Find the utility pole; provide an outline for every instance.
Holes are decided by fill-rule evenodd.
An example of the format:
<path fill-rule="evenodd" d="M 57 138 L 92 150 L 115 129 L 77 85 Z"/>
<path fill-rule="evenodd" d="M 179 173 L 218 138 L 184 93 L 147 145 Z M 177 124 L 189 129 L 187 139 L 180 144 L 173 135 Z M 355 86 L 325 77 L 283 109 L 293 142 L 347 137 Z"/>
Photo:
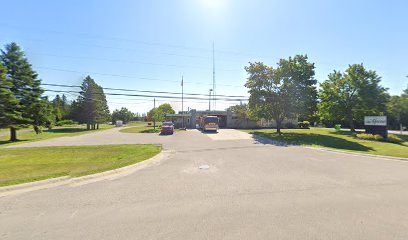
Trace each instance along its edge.
<path fill-rule="evenodd" d="M 211 111 L 211 93 L 213 90 L 214 89 L 209 89 L 209 111 Z"/>
<path fill-rule="evenodd" d="M 215 56 L 214 51 L 215 53 L 214 48 L 214 40 L 212 45 L 213 59 L 213 89 L 212 87 L 213 91 L 213 97 L 214 111 L 216 108 L 216 90 L 215 73 Z"/>
<path fill-rule="evenodd" d="M 156 128 L 156 118 L 155 103 L 155 97 L 154 99 L 154 106 L 153 115 L 154 129 Z"/>
<path fill-rule="evenodd" d="M 182 126 L 183 130 L 185 128 L 184 119 L 184 93 L 183 74 L 182 77 L 181 85 L 182 89 Z"/>

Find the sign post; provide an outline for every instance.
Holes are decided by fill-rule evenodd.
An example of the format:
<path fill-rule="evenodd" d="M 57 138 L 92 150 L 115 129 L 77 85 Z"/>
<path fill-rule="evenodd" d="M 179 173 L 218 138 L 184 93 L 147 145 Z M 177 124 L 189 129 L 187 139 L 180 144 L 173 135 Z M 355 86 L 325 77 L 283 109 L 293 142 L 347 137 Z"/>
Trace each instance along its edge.
<path fill-rule="evenodd" d="M 389 137 L 388 136 L 387 123 L 387 116 L 365 116 L 364 118 L 365 132 L 369 134 L 376 134 L 380 135 L 385 138 Z"/>

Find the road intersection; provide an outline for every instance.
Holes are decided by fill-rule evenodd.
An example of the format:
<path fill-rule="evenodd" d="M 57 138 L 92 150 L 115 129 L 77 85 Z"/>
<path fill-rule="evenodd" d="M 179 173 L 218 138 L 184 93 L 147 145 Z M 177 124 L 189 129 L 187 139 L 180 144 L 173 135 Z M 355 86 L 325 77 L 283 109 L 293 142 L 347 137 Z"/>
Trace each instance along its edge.
<path fill-rule="evenodd" d="M 73 186 L 63 186 L 0 198 L 0 239 L 7 239 L 408 239 L 408 165 L 406 161 L 351 155 L 292 146 L 284 146 L 234 130 L 221 130 L 218 135 L 204 134 L 195 130 L 178 132 L 172 136 L 160 136 L 156 134 L 142 134 L 120 133 L 117 128 L 96 133 L 48 140 L 13 146 L 22 147 L 99 144 L 131 144 L 146 143 L 161 144 L 165 150 L 172 153 L 170 158 L 126 176 Z"/>

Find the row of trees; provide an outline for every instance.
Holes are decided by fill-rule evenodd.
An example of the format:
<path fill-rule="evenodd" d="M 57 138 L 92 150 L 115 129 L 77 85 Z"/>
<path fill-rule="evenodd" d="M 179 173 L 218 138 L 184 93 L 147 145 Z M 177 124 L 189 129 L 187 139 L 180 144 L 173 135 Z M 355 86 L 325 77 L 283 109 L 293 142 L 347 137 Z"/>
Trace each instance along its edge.
<path fill-rule="evenodd" d="M 364 116 L 377 115 L 387 115 L 390 120 L 390 124 L 393 128 L 401 124 L 408 125 L 408 89 L 400 96 L 390 96 L 385 88 L 380 85 L 381 79 L 374 70 L 366 70 L 363 64 L 354 64 L 349 66 L 345 72 L 335 71 L 329 74 L 327 80 L 320 84 L 320 90 L 317 89 L 317 82 L 314 77 L 314 64 L 309 62 L 306 54 L 279 60 L 277 67 L 271 67 L 259 62 L 251 63 L 245 68 L 249 76 L 245 85 L 249 90 L 250 96 L 248 106 L 235 107 L 241 114 L 245 114 L 252 119 L 260 119 L 275 120 L 277 125 L 277 132 L 280 134 L 283 120 L 297 117 L 300 120 L 307 120 L 313 122 L 321 122 L 327 125 L 335 123 L 344 123 L 354 131 L 356 123 L 361 125 Z"/>
<path fill-rule="evenodd" d="M 124 107 L 123 107 L 120 109 L 114 110 L 112 114 L 112 122 L 114 123 L 118 120 L 124 121 L 122 122 L 125 123 L 125 124 L 131 121 L 143 121 L 145 116 L 143 114 L 141 115 L 138 113 L 134 113 Z"/>
<path fill-rule="evenodd" d="M 115 111 L 110 115 L 105 94 L 102 87 L 95 82 L 89 75 L 84 79 L 79 92 L 79 96 L 73 102 L 69 101 L 65 95 L 56 95 L 54 99 L 49 102 L 48 98 L 43 96 L 43 91 L 41 87 L 41 81 L 29 62 L 21 48 L 15 43 L 11 43 L 6 45 L 0 56 L 0 128 L 10 128 L 10 141 L 17 141 L 17 129 L 30 126 L 31 125 L 37 133 L 41 133 L 42 127 L 51 128 L 54 124 L 68 120 L 86 124 L 88 129 L 99 129 L 99 124 L 111 121 L 122 120 L 126 123 L 133 120 L 142 120 L 143 117 L 133 113 L 125 108 Z"/>
<path fill-rule="evenodd" d="M 89 76 L 84 79 L 78 99 L 70 103 L 64 94 L 61 98 L 58 94 L 51 102 L 47 97 L 42 96 L 43 92 L 41 86 L 41 81 L 24 54 L 20 47 L 15 43 L 5 45 L 5 50 L 1 50 L 0 61 L 0 128 L 10 128 L 10 141 L 17 141 L 17 129 L 31 125 L 33 126 L 36 133 L 41 133 L 42 127 L 51 128 L 55 122 L 65 119 L 71 119 L 82 123 L 86 123 L 88 129 L 93 129 L 98 128 L 99 124 L 110 120 L 110 115 L 105 95 L 102 88 Z"/>

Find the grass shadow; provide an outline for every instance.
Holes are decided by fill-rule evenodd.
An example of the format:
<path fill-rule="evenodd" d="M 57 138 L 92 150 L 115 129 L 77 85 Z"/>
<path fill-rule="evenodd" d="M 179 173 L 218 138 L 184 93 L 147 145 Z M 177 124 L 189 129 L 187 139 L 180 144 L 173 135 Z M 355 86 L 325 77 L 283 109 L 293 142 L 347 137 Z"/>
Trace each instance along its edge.
<path fill-rule="evenodd" d="M 280 136 L 274 132 L 261 132 L 253 131 L 249 133 L 262 137 L 273 140 L 275 142 L 269 143 L 263 139 L 260 143 L 277 145 L 284 146 L 288 144 L 293 145 L 309 145 L 338 149 L 366 152 L 373 150 L 373 148 L 365 146 L 359 143 L 355 142 L 339 137 L 332 136 L 328 135 L 317 134 L 311 133 L 307 134 L 301 133 L 284 133 Z M 352 134 L 340 133 L 346 135 L 350 135 Z M 257 138 L 253 138 L 258 142 Z"/>

